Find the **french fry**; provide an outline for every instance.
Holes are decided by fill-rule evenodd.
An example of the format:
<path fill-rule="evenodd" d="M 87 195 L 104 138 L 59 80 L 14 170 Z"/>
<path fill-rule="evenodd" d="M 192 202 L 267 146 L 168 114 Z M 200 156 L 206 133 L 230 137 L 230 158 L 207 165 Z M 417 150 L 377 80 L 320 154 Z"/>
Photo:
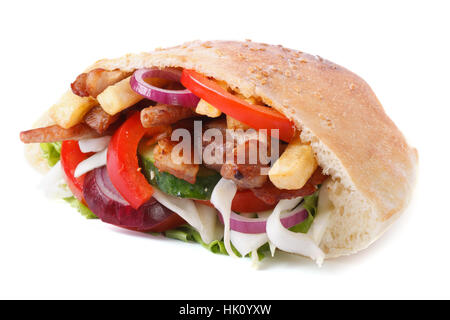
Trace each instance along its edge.
<path fill-rule="evenodd" d="M 60 99 L 57 103 L 50 108 L 49 112 L 50 116 L 57 124 L 63 128 L 68 129 L 81 122 L 86 113 L 92 108 L 98 104 L 97 100 L 93 98 L 89 97 L 81 97 L 76 95 L 69 89 Z"/>
<path fill-rule="evenodd" d="M 227 128 L 229 129 L 236 130 L 241 129 L 245 131 L 246 130 L 250 129 L 251 128 L 247 125 L 227 115 L 226 118 L 227 124 Z"/>
<path fill-rule="evenodd" d="M 303 144 L 298 136 L 292 140 L 284 152 L 274 164 L 269 171 L 269 178 L 274 185 L 279 189 L 296 190 L 302 188 L 306 183 L 318 166 L 311 145 Z"/>
<path fill-rule="evenodd" d="M 106 111 L 109 115 L 114 115 L 123 110 L 131 106 L 145 98 L 131 89 L 130 82 L 131 76 L 120 81 L 115 84 L 108 87 L 101 93 L 97 97 L 98 102 L 105 112 Z"/>
<path fill-rule="evenodd" d="M 195 110 L 196 113 L 201 115 L 205 115 L 209 117 L 214 118 L 219 117 L 222 113 L 222 112 L 202 99 L 201 99 L 198 104 Z"/>

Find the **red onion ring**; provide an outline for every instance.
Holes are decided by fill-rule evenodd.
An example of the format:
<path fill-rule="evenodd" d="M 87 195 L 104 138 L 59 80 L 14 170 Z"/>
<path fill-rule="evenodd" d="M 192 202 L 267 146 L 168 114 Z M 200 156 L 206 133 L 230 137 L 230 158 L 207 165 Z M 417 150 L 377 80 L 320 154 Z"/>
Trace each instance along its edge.
<path fill-rule="evenodd" d="M 167 230 L 186 223 L 182 218 L 152 198 L 137 209 L 132 208 L 129 204 L 118 192 L 113 185 L 109 177 L 106 166 L 102 166 L 87 173 L 84 181 L 83 194 L 89 208 L 104 222 L 112 224 L 121 227 L 137 231 L 150 231 L 159 232 Z"/>
<path fill-rule="evenodd" d="M 181 77 L 181 71 L 176 69 L 154 69 L 140 69 L 136 70 L 130 80 L 131 88 L 137 93 L 149 99 L 163 104 L 176 105 L 187 107 L 195 107 L 198 103 L 200 99 L 187 89 L 181 90 L 169 90 L 156 87 L 144 81 L 145 78 L 160 78 L 179 82 Z"/>
<path fill-rule="evenodd" d="M 230 220 L 230 229 L 238 232 L 250 234 L 255 234 L 266 233 L 266 228 L 267 218 L 248 218 L 237 214 L 231 211 Z M 307 219 L 309 214 L 307 210 L 303 208 L 304 209 L 298 210 L 299 211 L 294 210 L 282 216 L 281 221 L 282 225 L 286 228 L 289 228 L 298 224 L 302 222 Z M 219 218 L 223 225 L 223 218 L 219 211 Z"/>

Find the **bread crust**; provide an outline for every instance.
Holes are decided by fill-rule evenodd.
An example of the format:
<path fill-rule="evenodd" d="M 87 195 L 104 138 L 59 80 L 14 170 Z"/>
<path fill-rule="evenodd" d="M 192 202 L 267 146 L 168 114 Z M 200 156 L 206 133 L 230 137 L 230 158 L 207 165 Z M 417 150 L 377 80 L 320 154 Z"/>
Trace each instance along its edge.
<path fill-rule="evenodd" d="M 318 153 L 318 148 L 313 142 L 318 139 L 321 148 L 326 150 L 335 160 L 334 165 L 327 164 L 327 159 L 319 157 L 319 162 L 332 179 L 340 182 L 344 187 L 361 195 L 372 207 L 380 224 L 389 225 L 394 216 L 403 211 L 409 201 L 415 180 L 418 155 L 416 150 L 408 145 L 403 135 L 386 114 L 381 104 L 367 83 L 355 74 L 342 67 L 324 59 L 284 47 L 250 42 L 216 41 L 200 42 L 196 41 L 174 47 L 141 54 L 129 54 L 117 59 L 106 59 L 98 61 L 88 69 L 100 68 L 130 71 L 145 67 L 179 67 L 193 69 L 206 75 L 225 82 L 231 87 L 247 97 L 253 96 L 261 98 L 265 103 L 286 115 L 305 134 L 302 138 L 310 140 Z M 382 228 L 365 241 L 340 251 L 328 250 L 330 257 L 344 254 L 364 248 L 386 229 Z"/>

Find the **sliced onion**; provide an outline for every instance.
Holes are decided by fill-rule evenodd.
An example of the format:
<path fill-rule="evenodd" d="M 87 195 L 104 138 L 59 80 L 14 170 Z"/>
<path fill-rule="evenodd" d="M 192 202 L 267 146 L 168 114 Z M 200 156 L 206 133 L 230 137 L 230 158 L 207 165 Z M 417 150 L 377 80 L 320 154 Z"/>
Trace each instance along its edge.
<path fill-rule="evenodd" d="M 233 181 L 222 178 L 215 186 L 211 195 L 211 202 L 220 213 L 222 215 L 224 224 L 224 244 L 227 252 L 230 256 L 238 258 L 237 256 L 233 251 L 231 246 L 230 225 L 230 221 L 231 207 L 232 201 L 237 191 L 237 186 Z"/>
<path fill-rule="evenodd" d="M 107 148 L 111 139 L 111 136 L 105 136 L 101 137 L 88 139 L 83 139 L 78 142 L 81 152 L 85 153 L 94 152 L 99 152 Z"/>
<path fill-rule="evenodd" d="M 314 240 L 317 245 L 319 245 L 327 228 L 329 223 L 329 219 L 334 208 L 329 196 L 328 188 L 331 180 L 328 180 L 320 187 L 319 192 L 317 212 L 314 218 L 314 222 L 309 230 L 307 234 Z"/>
<path fill-rule="evenodd" d="M 180 82 L 181 71 L 176 69 L 140 69 L 135 71 L 130 80 L 130 84 L 132 89 L 139 94 L 149 99 L 160 103 L 174 105 L 189 107 L 195 107 L 198 103 L 200 99 L 187 89 L 181 90 L 171 90 L 159 88 L 148 83 L 143 79 L 148 78 L 160 78 Z"/>
<path fill-rule="evenodd" d="M 298 199 L 282 200 L 280 201 L 275 208 L 272 214 L 267 221 L 266 231 L 269 239 L 277 248 L 287 252 L 299 254 L 310 258 L 315 261 L 320 267 L 323 262 L 325 255 L 312 238 L 307 235 L 290 231 L 283 226 L 280 220 L 282 211 L 283 212 L 290 209 L 298 204 L 299 200 Z"/>
<path fill-rule="evenodd" d="M 79 163 L 75 170 L 74 175 L 75 178 L 79 177 L 88 172 L 94 169 L 99 168 L 106 165 L 107 159 L 107 149 L 104 150 L 95 154 Z"/>
<path fill-rule="evenodd" d="M 249 253 L 255 251 L 260 247 L 266 243 L 267 243 L 268 239 L 267 235 L 265 233 L 255 234 L 250 234 L 238 232 L 231 230 L 231 241 L 233 245 L 242 256 L 246 256 Z"/>
<path fill-rule="evenodd" d="M 183 218 L 187 223 L 193 227 L 199 232 L 201 237 L 204 242 L 209 243 L 220 238 L 221 234 L 216 232 L 211 228 L 215 226 L 215 214 L 213 213 L 209 220 L 205 215 L 209 214 L 208 209 L 198 207 L 193 200 L 189 199 L 175 197 L 164 193 L 155 188 L 154 191 L 153 196 L 157 201 Z"/>
<path fill-rule="evenodd" d="M 87 174 L 84 182 L 83 195 L 88 206 L 103 222 L 130 229 L 140 231 L 149 231 L 160 232 L 165 230 L 169 227 L 178 226 L 186 222 L 177 215 L 152 198 L 137 209 L 132 208 L 128 203 L 118 192 L 112 184 L 107 171 L 106 166 L 95 169 Z"/>
<path fill-rule="evenodd" d="M 212 207 L 195 202 L 195 203 L 202 226 L 202 230 L 199 231 L 203 241 L 208 244 L 213 241 L 222 239 L 223 235 L 223 228 L 219 222 L 217 218 L 216 209 Z"/>
<path fill-rule="evenodd" d="M 267 217 L 253 218 L 248 218 L 244 216 L 239 215 L 231 211 L 230 220 L 230 229 L 236 231 L 243 233 L 252 234 L 258 234 L 266 232 Z M 298 224 L 304 221 L 308 217 L 308 213 L 306 209 L 302 208 L 300 209 L 285 213 L 282 215 L 281 220 L 282 225 L 286 228 L 289 228 Z M 222 216 L 219 216 L 219 219 L 223 222 Z"/>
<path fill-rule="evenodd" d="M 273 210 L 270 210 L 266 211 L 257 213 L 257 216 L 261 218 L 266 218 L 266 219 L 272 214 Z M 270 247 L 271 256 L 274 257 L 276 249 L 276 247 L 268 238 L 269 249 Z"/>

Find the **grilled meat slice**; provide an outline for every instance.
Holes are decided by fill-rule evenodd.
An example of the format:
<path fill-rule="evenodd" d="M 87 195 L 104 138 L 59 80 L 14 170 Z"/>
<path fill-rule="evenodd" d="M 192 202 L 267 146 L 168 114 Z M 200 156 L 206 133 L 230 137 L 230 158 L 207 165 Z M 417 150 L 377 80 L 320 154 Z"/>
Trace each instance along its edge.
<path fill-rule="evenodd" d="M 251 189 L 254 195 L 266 203 L 270 205 L 274 205 L 279 201 L 283 199 L 290 199 L 298 197 L 303 196 L 309 195 L 313 193 L 317 190 L 317 185 L 323 183 L 328 176 L 322 174 L 322 169 L 319 167 L 313 174 L 307 182 L 301 189 L 295 190 L 278 189 L 269 179 L 265 183 L 262 187 L 258 188 Z"/>
<path fill-rule="evenodd" d="M 117 69 L 115 70 L 107 70 L 98 68 L 92 70 L 87 73 L 83 73 L 79 75 L 76 79 L 71 85 L 73 93 L 79 96 L 84 97 L 90 96 L 95 98 L 109 86 L 114 84 L 128 77 L 132 73 L 122 71 Z"/>
<path fill-rule="evenodd" d="M 146 108 L 141 111 L 141 119 L 142 125 L 146 128 L 163 125 L 168 125 L 173 124 L 183 119 L 189 118 L 194 116 L 194 112 L 189 108 L 181 106 L 170 105 L 162 104 L 158 104 L 155 106 L 151 106 Z"/>
<path fill-rule="evenodd" d="M 117 114 L 112 116 L 105 112 L 100 106 L 96 106 L 89 111 L 84 117 L 84 121 L 87 125 L 95 130 L 100 134 L 103 134 L 110 126 L 112 124 L 118 120 L 121 114 Z"/>
<path fill-rule="evenodd" d="M 159 140 L 157 146 L 154 148 L 153 155 L 155 161 L 155 165 L 160 171 L 167 172 L 171 174 L 192 184 L 195 183 L 197 174 L 199 169 L 199 164 L 193 164 L 192 158 L 187 155 L 181 154 L 172 154 L 174 148 L 179 142 L 172 141 L 168 138 L 164 138 Z"/>
<path fill-rule="evenodd" d="M 22 142 L 27 143 L 33 143 L 56 142 L 66 140 L 78 140 L 90 138 L 99 137 L 100 135 L 93 129 L 84 123 L 80 123 L 68 129 L 65 129 L 57 125 L 33 129 L 26 131 L 20 132 L 20 138 Z"/>

